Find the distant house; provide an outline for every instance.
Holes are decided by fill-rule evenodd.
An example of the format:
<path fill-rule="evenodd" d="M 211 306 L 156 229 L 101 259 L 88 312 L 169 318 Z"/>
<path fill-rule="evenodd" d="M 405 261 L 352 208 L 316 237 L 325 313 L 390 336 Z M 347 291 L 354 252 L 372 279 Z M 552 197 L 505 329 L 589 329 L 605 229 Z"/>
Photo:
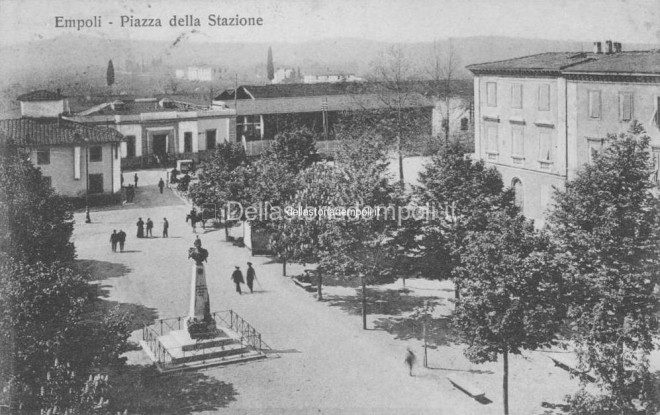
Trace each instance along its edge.
<path fill-rule="evenodd" d="M 74 121 L 91 125 L 109 126 L 123 134 L 126 138 L 121 149 L 121 157 L 129 159 L 139 157 L 151 156 L 161 161 L 168 158 L 196 158 L 198 153 L 214 149 L 219 142 L 228 141 L 234 130 L 235 110 L 188 103 L 165 98 L 138 98 L 134 99 L 118 99 L 97 105 L 66 118 Z"/>
<path fill-rule="evenodd" d="M 388 108 L 399 107 L 408 114 L 412 111 L 421 111 L 428 115 L 427 132 L 431 135 L 431 113 L 434 107 L 433 95 L 428 93 L 429 83 L 417 82 L 405 83 L 402 87 L 402 93 L 397 95 L 384 85 L 375 83 L 339 82 L 335 83 L 252 85 L 240 85 L 236 90 L 232 89 L 225 90 L 213 100 L 213 107 L 235 109 L 236 121 L 235 139 L 244 143 L 248 154 L 260 154 L 281 127 L 283 116 L 306 117 L 318 125 L 325 123 L 331 124 L 326 128 L 332 128 L 332 120 L 338 113 L 371 110 L 380 110 Z M 319 143 L 319 151 L 332 151 L 332 143 Z M 326 112 L 325 122 L 323 116 Z"/>
<path fill-rule="evenodd" d="M 65 97 L 58 93 L 41 90 L 22 95 L 17 98 L 21 105 L 21 118 L 0 120 L 0 147 L 14 147 L 25 151 L 34 165 L 40 169 L 45 178 L 57 193 L 66 196 L 78 197 L 87 194 L 110 194 L 119 192 L 121 188 L 121 174 L 119 150 L 123 137 L 120 133 L 113 129 L 97 126 L 89 126 L 62 118 L 62 114 L 68 110 L 68 104 Z"/>
<path fill-rule="evenodd" d="M 582 165 L 592 162 L 593 156 L 607 145 L 606 134 L 626 131 L 631 121 L 636 120 L 642 123 L 651 139 L 651 154 L 656 164 L 654 179 L 660 184 L 658 169 L 660 161 L 660 50 L 623 52 L 620 43 L 608 41 L 604 51 L 601 42 L 595 42 L 593 52 L 551 52 L 500 61 L 471 65 L 466 68 L 474 73 L 475 127 L 475 155 L 500 171 L 506 184 L 510 184 L 516 191 L 516 198 L 525 215 L 542 223 L 547 209 L 552 202 L 553 187 L 562 188 L 565 181 L 573 178 Z"/>
<path fill-rule="evenodd" d="M 275 84 L 286 83 L 290 83 L 299 82 L 299 77 L 296 71 L 292 68 L 278 68 L 274 73 L 274 77 L 271 83 Z"/>
<path fill-rule="evenodd" d="M 324 73 L 320 74 L 316 74 L 304 75 L 303 79 L 303 83 L 324 83 L 347 82 L 359 82 L 364 81 L 364 79 L 351 74 L 335 73 Z"/>
<path fill-rule="evenodd" d="M 191 81 L 196 81 L 211 82 L 216 80 L 220 77 L 221 71 L 219 68 L 204 65 L 202 66 L 190 66 L 184 69 L 175 69 L 175 75 L 177 79 L 185 79 Z"/>

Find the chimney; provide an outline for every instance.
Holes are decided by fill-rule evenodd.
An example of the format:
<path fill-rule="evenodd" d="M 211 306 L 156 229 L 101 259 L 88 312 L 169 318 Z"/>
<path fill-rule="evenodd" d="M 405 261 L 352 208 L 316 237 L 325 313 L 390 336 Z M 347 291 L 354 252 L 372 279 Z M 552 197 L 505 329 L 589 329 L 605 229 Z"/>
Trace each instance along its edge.
<path fill-rule="evenodd" d="M 621 53 L 622 51 L 622 44 L 620 42 L 616 42 L 613 44 L 614 48 L 614 53 Z"/>
<path fill-rule="evenodd" d="M 602 54 L 602 42 L 594 42 L 594 53 L 597 54 Z"/>
<path fill-rule="evenodd" d="M 613 52 L 613 44 L 611 40 L 608 40 L 605 42 L 607 47 L 606 53 L 608 54 L 612 54 Z"/>

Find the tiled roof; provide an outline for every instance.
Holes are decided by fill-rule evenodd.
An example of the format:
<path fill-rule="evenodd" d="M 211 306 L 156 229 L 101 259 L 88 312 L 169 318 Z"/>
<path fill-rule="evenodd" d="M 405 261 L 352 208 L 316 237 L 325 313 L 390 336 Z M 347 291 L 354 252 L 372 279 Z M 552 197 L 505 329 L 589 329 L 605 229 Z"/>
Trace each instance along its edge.
<path fill-rule="evenodd" d="M 339 82 L 337 83 L 312 83 L 257 85 L 243 85 L 238 87 L 238 100 L 251 99 L 283 98 L 343 95 L 357 95 L 391 92 L 387 84 L 374 82 Z M 439 90 L 444 90 L 443 82 L 423 81 L 407 81 L 402 84 L 404 89 L 407 93 L 414 92 L 428 97 Z M 452 82 L 452 93 L 472 97 L 472 81 L 456 80 Z M 234 99 L 234 89 L 227 89 L 217 96 L 214 100 L 229 101 Z"/>
<path fill-rule="evenodd" d="M 97 144 L 122 141 L 124 136 L 112 128 L 91 126 L 56 118 L 20 118 L 0 120 L 0 146 L 14 145 L 20 147 L 46 145 L 78 145 L 86 143 Z"/>
<path fill-rule="evenodd" d="M 585 52 L 551 52 L 499 61 L 470 65 L 465 68 L 477 74 L 482 73 L 552 73 L 556 74 L 568 72 L 631 73 L 660 74 L 660 51 L 641 51 L 621 52 L 612 54 Z"/>
<path fill-rule="evenodd" d="M 53 101 L 60 100 L 66 98 L 62 94 L 58 92 L 54 92 L 46 90 L 37 90 L 18 96 L 17 99 L 19 101 Z"/>
<path fill-rule="evenodd" d="M 209 108 L 206 106 L 190 103 L 171 100 L 167 100 L 172 106 L 163 106 L 159 104 L 160 100 L 156 98 L 148 99 L 116 100 L 112 102 L 107 102 L 90 108 L 77 114 L 78 115 L 134 115 L 146 113 L 182 111 L 192 111 Z M 113 108 L 113 102 L 120 103 Z"/>

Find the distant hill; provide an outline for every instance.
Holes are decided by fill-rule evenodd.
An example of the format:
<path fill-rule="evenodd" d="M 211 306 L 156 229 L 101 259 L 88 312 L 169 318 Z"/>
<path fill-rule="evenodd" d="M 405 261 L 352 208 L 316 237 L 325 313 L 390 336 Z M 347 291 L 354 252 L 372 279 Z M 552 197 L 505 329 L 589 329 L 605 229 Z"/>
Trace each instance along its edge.
<path fill-rule="evenodd" d="M 200 34 L 189 34 L 171 42 L 114 39 L 77 35 L 70 35 L 33 42 L 0 47 L 0 94 L 5 95 L 35 88 L 62 88 L 65 93 L 97 92 L 105 88 L 105 69 L 109 59 L 113 60 L 118 84 L 107 93 L 127 92 L 132 93 L 163 92 L 172 87 L 174 69 L 195 65 L 209 65 L 221 68 L 221 79 L 212 86 L 215 91 L 234 84 L 236 73 L 240 83 L 264 83 L 267 48 L 272 47 L 276 67 L 282 66 L 300 68 L 303 73 L 317 71 L 339 71 L 364 76 L 370 73 L 370 65 L 379 52 L 389 47 L 390 43 L 350 38 L 342 38 L 294 43 L 212 43 L 194 38 Z M 550 51 L 574 51 L 591 50 L 592 43 L 497 37 L 452 38 L 452 44 L 460 60 L 461 68 L 457 76 L 469 79 L 470 73 L 462 67 L 468 64 L 509 58 Z M 403 44 L 411 65 L 423 73 L 433 49 L 433 42 Z M 624 50 L 649 49 L 658 45 L 624 45 Z M 210 93 L 208 85 L 191 85 L 198 92 Z M 448 41 L 443 39 L 437 45 L 441 51 L 447 48 Z"/>

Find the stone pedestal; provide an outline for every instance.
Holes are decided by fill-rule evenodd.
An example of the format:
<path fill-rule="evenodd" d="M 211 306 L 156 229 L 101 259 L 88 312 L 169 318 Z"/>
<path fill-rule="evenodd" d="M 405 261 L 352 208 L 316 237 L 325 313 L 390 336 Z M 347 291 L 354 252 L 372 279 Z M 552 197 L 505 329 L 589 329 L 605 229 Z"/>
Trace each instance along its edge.
<path fill-rule="evenodd" d="M 209 338 L 216 335 L 216 325 L 210 311 L 210 303 L 208 289 L 206 284 L 205 269 L 203 264 L 194 264 L 192 267 L 190 290 L 190 303 L 189 314 L 187 322 L 187 329 L 192 339 L 201 338 Z"/>

